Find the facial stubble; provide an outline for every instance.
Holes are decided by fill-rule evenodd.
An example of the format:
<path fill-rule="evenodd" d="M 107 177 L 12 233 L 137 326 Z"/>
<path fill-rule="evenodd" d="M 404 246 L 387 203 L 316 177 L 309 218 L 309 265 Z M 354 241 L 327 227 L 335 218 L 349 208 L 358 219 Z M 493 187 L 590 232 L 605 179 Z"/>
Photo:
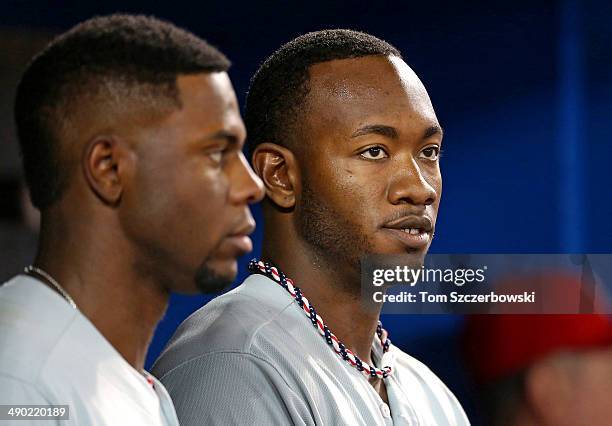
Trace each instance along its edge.
<path fill-rule="evenodd" d="M 324 267 L 337 269 L 342 268 L 350 272 L 353 277 L 349 282 L 338 282 L 339 286 L 352 293 L 359 291 L 360 285 L 359 275 L 361 258 L 368 253 L 372 253 L 372 245 L 365 232 L 359 225 L 351 222 L 338 211 L 329 203 L 317 194 L 305 178 L 302 184 L 301 200 L 295 216 L 297 233 L 313 250 L 314 260 L 324 264 Z"/>

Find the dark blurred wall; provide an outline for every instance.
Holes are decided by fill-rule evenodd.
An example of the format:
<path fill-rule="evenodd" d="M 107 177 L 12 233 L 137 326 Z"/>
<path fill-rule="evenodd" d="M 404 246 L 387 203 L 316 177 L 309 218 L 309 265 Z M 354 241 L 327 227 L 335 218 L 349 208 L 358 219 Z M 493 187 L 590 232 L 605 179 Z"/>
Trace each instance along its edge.
<path fill-rule="evenodd" d="M 18 147 L 12 111 L 16 88 L 22 71 L 32 56 L 46 44 L 54 33 L 46 29 L 36 28 L 10 27 L 0 27 L 0 50 L 1 54 L 0 67 L 0 283 L 22 270 L 24 265 L 31 262 L 35 251 L 38 214 L 30 205 L 24 188 Z M 8 13 L 4 9 L 3 14 Z"/>

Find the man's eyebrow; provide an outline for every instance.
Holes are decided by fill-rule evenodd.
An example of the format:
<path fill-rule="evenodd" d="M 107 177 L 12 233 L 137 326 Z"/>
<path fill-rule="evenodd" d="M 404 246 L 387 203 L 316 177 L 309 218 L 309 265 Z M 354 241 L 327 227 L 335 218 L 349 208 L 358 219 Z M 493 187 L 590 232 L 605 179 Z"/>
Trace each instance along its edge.
<path fill-rule="evenodd" d="M 392 139 L 398 139 L 398 134 L 397 130 L 393 127 L 385 125 L 377 124 L 363 126 L 356 130 L 351 136 L 351 138 L 355 138 L 361 136 L 369 134 L 376 134 Z"/>
<path fill-rule="evenodd" d="M 444 133 L 442 128 L 438 125 L 434 125 L 430 126 L 425 130 L 423 139 L 427 139 L 435 135 L 440 135 L 438 136 L 442 137 Z"/>
<path fill-rule="evenodd" d="M 376 134 L 392 139 L 398 139 L 399 135 L 397 129 L 391 126 L 379 124 L 372 124 L 363 126 L 356 130 L 351 136 L 351 138 L 355 138 L 361 136 L 369 134 Z M 423 139 L 427 139 L 433 136 L 438 135 L 443 136 L 443 130 L 440 125 L 435 124 L 428 127 L 425 131 L 423 135 Z"/>
<path fill-rule="evenodd" d="M 223 129 L 213 134 L 206 139 L 211 140 L 223 140 L 227 141 L 230 145 L 236 145 L 240 143 L 240 142 L 236 134 L 230 131 Z"/>

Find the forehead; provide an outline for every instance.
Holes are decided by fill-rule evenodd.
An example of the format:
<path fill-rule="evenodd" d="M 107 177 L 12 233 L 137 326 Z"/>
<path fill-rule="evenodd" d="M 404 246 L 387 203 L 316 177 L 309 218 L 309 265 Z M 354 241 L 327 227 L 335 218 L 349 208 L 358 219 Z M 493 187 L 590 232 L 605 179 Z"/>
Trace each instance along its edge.
<path fill-rule="evenodd" d="M 244 126 L 238 109 L 236 97 L 227 73 L 222 72 L 178 76 L 176 83 L 181 106 L 174 109 L 168 114 L 148 124 L 133 129 L 136 134 L 135 140 L 138 141 L 139 150 L 147 155 L 169 159 L 173 154 L 187 152 L 207 145 L 219 143 L 220 138 L 230 137 L 235 140 L 240 142 L 244 140 L 245 134 Z"/>
<path fill-rule="evenodd" d="M 205 116 L 212 119 L 221 117 L 238 111 L 236 96 L 228 75 L 224 72 L 216 72 L 212 73 L 203 73 L 191 75 L 182 75 L 177 78 L 177 85 L 182 106 L 181 110 L 193 115 L 199 115 L 203 118 Z"/>
<path fill-rule="evenodd" d="M 368 56 L 360 58 L 335 60 L 313 65 L 309 71 L 309 93 L 306 101 L 307 107 L 306 121 L 319 127 L 323 124 L 338 131 L 347 130 L 369 121 L 380 121 L 384 124 L 389 124 L 408 131 L 413 127 L 416 132 L 438 122 L 427 92 L 420 80 L 414 72 L 404 61 L 396 57 Z"/>
<path fill-rule="evenodd" d="M 164 126 L 181 132 L 184 140 L 202 139 L 212 134 L 222 131 L 234 134 L 239 140 L 244 137 L 244 126 L 239 111 L 236 96 L 228 75 L 224 72 L 213 72 L 178 76 L 177 81 L 181 108 L 174 111 L 164 122 Z"/>

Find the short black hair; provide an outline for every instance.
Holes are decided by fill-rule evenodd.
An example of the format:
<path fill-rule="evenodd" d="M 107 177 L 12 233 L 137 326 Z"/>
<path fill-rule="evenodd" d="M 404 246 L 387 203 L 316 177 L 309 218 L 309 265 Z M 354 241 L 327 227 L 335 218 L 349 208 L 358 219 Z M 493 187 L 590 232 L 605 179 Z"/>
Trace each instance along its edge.
<path fill-rule="evenodd" d="M 90 19 L 79 24 L 55 39 L 29 63 L 18 86 L 15 104 L 15 117 L 26 179 L 33 204 L 40 209 L 50 206 L 61 197 L 70 176 L 61 154 L 62 146 L 60 130 L 62 123 L 70 120 L 72 112 L 79 109 L 79 100 L 93 93 L 99 93 L 109 87 L 123 87 L 122 91 L 114 94 L 123 99 L 145 91 L 150 100 L 160 100 L 166 103 L 172 102 L 177 108 L 181 105 L 176 84 L 177 75 L 226 71 L 231 64 L 224 55 L 200 38 L 167 22 L 151 17 L 139 15 L 116 14 Z"/>
<path fill-rule="evenodd" d="M 251 80 L 246 102 L 245 116 L 248 138 L 248 147 L 251 154 L 257 145 L 263 142 L 272 142 L 284 145 L 293 133 L 300 105 L 308 93 L 309 69 L 312 65 L 333 60 L 355 58 L 367 56 L 392 56 L 401 57 L 400 52 L 387 42 L 369 34 L 348 29 L 329 29 L 304 34 L 285 44 L 264 61 Z"/>

